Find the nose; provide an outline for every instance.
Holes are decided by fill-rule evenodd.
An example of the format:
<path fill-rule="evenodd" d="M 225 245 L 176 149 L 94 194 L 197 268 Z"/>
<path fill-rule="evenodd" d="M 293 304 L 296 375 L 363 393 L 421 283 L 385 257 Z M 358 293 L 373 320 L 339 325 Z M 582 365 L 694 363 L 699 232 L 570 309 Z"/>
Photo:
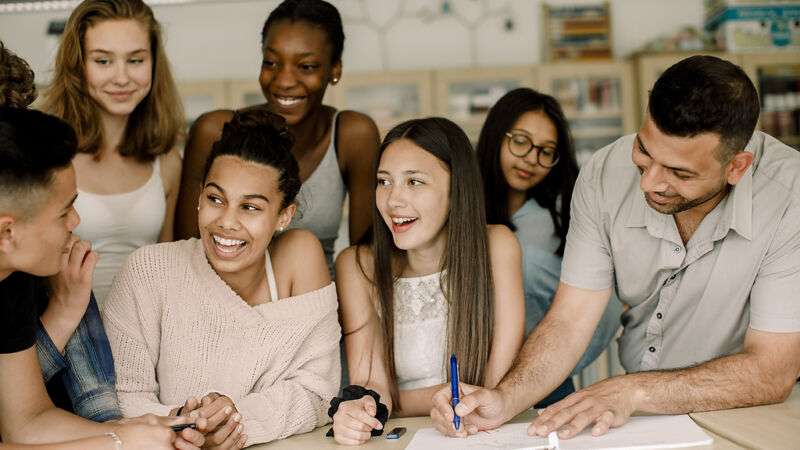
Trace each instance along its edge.
<path fill-rule="evenodd" d="M 68 212 L 69 216 L 67 222 L 67 228 L 71 233 L 80 223 L 80 217 L 75 208 L 73 207 L 69 213 Z"/>
<path fill-rule="evenodd" d="M 128 72 L 128 66 L 127 62 L 123 61 L 119 61 L 115 66 L 113 81 L 115 84 L 123 86 L 129 82 L 130 78 Z"/>
<path fill-rule="evenodd" d="M 292 68 L 287 64 L 281 64 L 278 68 L 277 72 L 275 76 L 275 84 L 280 88 L 289 88 L 295 86 L 296 80 Z"/>
<path fill-rule="evenodd" d="M 394 185 L 390 187 L 389 194 L 387 200 L 388 206 L 393 207 L 400 207 L 405 206 L 405 192 L 402 186 Z"/>
<path fill-rule="evenodd" d="M 643 192 L 664 192 L 668 190 L 668 185 L 665 180 L 665 171 L 664 167 L 656 163 L 651 163 L 649 167 L 643 168 L 640 184 L 640 187 Z"/>
<path fill-rule="evenodd" d="M 237 230 L 239 222 L 236 207 L 226 207 L 219 217 L 217 221 L 217 225 L 221 228 L 227 230 Z"/>

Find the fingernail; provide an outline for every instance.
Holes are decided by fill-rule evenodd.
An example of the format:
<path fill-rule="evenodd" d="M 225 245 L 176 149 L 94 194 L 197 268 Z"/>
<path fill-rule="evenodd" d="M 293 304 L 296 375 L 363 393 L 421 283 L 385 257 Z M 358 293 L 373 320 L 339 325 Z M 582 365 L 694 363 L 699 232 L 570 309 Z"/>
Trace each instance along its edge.
<path fill-rule="evenodd" d="M 194 410 L 190 412 L 189 416 L 193 418 L 197 418 L 199 416 L 199 412 L 196 410 Z"/>
<path fill-rule="evenodd" d="M 233 417 L 233 419 L 235 422 L 239 422 L 241 419 L 241 415 L 240 413 L 236 413 Z"/>
<path fill-rule="evenodd" d="M 236 427 L 236 431 L 237 433 L 241 433 L 243 429 L 243 424 L 242 426 L 241 424 Z"/>
<path fill-rule="evenodd" d="M 380 430 L 383 429 L 383 425 L 379 422 L 377 422 L 375 426 L 373 428 Z"/>
<path fill-rule="evenodd" d="M 229 406 L 224 409 L 225 414 L 230 414 L 232 412 L 232 408 Z"/>

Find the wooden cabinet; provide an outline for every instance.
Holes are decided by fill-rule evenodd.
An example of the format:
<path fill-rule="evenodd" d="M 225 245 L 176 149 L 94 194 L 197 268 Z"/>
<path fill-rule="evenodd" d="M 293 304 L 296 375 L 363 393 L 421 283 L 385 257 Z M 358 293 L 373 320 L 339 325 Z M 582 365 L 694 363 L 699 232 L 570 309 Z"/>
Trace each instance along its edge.
<path fill-rule="evenodd" d="M 555 97 L 560 103 L 569 122 L 574 141 L 577 159 L 580 165 L 588 159 L 592 153 L 627 133 L 636 132 L 636 104 L 632 64 L 626 61 L 617 62 L 575 62 L 541 65 L 538 72 L 540 90 Z"/>
<path fill-rule="evenodd" d="M 472 142 L 476 143 L 488 111 L 495 102 L 507 92 L 519 87 L 536 87 L 535 69 L 530 66 L 520 67 L 489 69 L 455 69 L 438 71 L 434 72 L 436 97 L 435 108 L 435 114 L 452 120 L 462 127 Z"/>

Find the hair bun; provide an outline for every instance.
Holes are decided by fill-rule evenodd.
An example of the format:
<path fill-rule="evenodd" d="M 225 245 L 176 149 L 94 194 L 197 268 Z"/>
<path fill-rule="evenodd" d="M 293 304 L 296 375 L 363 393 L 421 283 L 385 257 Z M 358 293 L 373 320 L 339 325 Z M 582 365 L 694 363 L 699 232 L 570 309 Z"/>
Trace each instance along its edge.
<path fill-rule="evenodd" d="M 251 130 L 258 130 L 262 131 L 275 130 L 280 137 L 288 139 L 293 142 L 293 138 L 289 131 L 286 121 L 282 116 L 271 112 L 264 106 L 259 106 L 241 110 L 235 112 L 230 122 L 231 127 L 238 131 Z"/>

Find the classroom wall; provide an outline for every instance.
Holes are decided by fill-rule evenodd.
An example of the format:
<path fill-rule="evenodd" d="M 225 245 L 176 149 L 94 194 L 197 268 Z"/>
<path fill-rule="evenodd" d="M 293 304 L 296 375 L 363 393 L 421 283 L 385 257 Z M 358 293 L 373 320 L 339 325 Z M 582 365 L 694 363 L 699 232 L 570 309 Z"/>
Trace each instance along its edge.
<path fill-rule="evenodd" d="M 344 57 L 345 72 L 462 67 L 489 67 L 533 64 L 542 61 L 541 0 L 450 0 L 451 12 L 443 15 L 440 1 L 426 0 L 332 0 L 344 17 L 346 38 Z M 189 5 L 167 5 L 154 7 L 155 13 L 165 28 L 168 53 L 177 79 L 187 80 L 254 77 L 260 66 L 260 29 L 269 11 L 277 4 L 277 0 L 203 2 Z M 610 0 L 613 26 L 613 49 L 616 56 L 624 57 L 659 35 L 671 33 L 685 25 L 701 27 L 703 19 L 702 0 Z M 51 63 L 58 39 L 45 35 L 49 21 L 68 17 L 68 11 L 55 12 L 0 14 L 0 37 L 7 46 L 28 60 L 34 69 L 40 82 L 46 82 L 50 77 Z M 550 4 L 580 4 L 581 0 L 549 0 Z M 507 19 L 513 20 L 513 29 L 506 30 Z"/>

